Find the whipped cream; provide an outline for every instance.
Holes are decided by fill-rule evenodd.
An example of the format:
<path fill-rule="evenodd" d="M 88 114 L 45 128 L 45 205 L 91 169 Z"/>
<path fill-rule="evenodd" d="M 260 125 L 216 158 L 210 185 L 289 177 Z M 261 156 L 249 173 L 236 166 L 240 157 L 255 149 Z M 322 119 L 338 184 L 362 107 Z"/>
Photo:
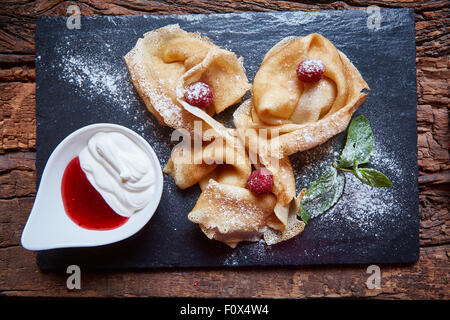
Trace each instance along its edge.
<path fill-rule="evenodd" d="M 114 132 L 100 132 L 91 137 L 87 146 L 79 154 L 80 165 L 92 185 L 100 194 L 109 206 L 118 214 L 122 216 L 129 217 L 145 207 L 151 199 L 154 191 L 155 175 L 155 169 L 149 156 L 137 143 L 122 133 Z"/>

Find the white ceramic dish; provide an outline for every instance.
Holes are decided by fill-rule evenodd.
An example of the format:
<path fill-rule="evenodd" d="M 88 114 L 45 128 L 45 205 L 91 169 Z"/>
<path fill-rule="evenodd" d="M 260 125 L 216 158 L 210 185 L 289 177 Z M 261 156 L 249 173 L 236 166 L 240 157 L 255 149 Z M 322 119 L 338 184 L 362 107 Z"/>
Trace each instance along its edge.
<path fill-rule="evenodd" d="M 159 205 L 163 188 L 163 177 L 160 163 L 153 149 L 140 135 L 125 127 L 114 124 L 99 123 L 84 127 L 67 136 L 53 151 L 45 167 L 33 207 L 22 234 L 21 241 L 23 248 L 30 250 L 42 250 L 69 247 L 86 247 L 104 245 L 119 241 L 131 236 L 141 229 L 151 218 Z M 105 132 L 114 131 L 121 132 L 141 146 L 148 154 L 155 169 L 154 196 L 145 208 L 134 214 L 121 226 L 111 230 L 91 230 L 80 227 L 69 218 L 65 211 L 61 195 L 61 183 L 64 171 L 69 162 L 80 153 L 94 134 L 101 131 Z"/>

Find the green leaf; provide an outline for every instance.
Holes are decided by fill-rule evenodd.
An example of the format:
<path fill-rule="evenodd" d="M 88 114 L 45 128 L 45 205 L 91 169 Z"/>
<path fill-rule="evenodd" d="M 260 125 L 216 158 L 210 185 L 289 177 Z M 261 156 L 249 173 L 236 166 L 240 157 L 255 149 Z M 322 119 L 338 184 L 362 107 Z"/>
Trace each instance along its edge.
<path fill-rule="evenodd" d="M 338 165 L 341 168 L 345 168 L 352 167 L 355 160 L 360 164 L 368 163 L 372 150 L 374 143 L 373 134 L 372 130 L 370 126 L 370 122 L 363 116 L 358 116 L 352 120 L 349 126 L 347 133 L 347 137 L 345 146 L 340 158 Z"/>
<path fill-rule="evenodd" d="M 330 171 L 323 175 L 313 182 L 306 192 L 300 203 L 300 217 L 306 224 L 310 219 L 314 218 L 323 213 L 334 205 L 339 199 L 343 193 L 345 184 L 345 178 L 344 174 L 340 172 L 333 167 L 331 167 Z"/>
<path fill-rule="evenodd" d="M 370 186 L 378 188 L 385 187 L 390 187 L 392 186 L 392 182 L 382 173 L 374 169 L 370 168 L 358 168 L 357 163 L 355 163 L 354 169 L 353 171 L 356 177 L 362 182 Z"/>

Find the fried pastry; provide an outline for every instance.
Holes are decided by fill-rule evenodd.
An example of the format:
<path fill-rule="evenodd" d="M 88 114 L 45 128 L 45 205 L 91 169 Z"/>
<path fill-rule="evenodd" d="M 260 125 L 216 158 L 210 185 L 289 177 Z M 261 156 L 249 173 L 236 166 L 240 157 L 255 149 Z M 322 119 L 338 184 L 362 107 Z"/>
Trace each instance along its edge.
<path fill-rule="evenodd" d="M 238 58 L 234 53 L 220 48 L 206 38 L 194 33 L 189 33 L 183 30 L 177 25 L 170 25 L 147 33 L 140 39 L 132 50 L 126 54 L 124 58 L 134 86 L 150 112 L 156 117 L 161 124 L 177 129 L 187 129 L 192 135 L 194 128 L 194 122 L 197 118 L 189 112 L 188 113 L 177 100 L 177 89 L 182 92 L 186 86 L 199 81 L 208 84 L 214 96 L 214 102 L 204 108 L 205 112 L 210 115 L 221 112 L 230 106 L 240 101 L 242 97 L 250 88 L 242 62 L 242 58 Z"/>
<path fill-rule="evenodd" d="M 303 230 L 304 224 L 295 217 L 295 212 L 289 210 L 295 197 L 295 182 L 292 168 L 288 158 L 282 159 L 277 166 L 268 166 L 273 178 L 273 186 L 270 192 L 262 194 L 255 194 L 246 187 L 252 168 L 245 146 L 238 137 L 235 129 L 226 128 L 203 111 L 194 107 L 187 106 L 186 110 L 191 111 L 211 127 L 209 135 L 211 141 L 203 142 L 201 148 L 194 149 L 191 145 L 185 144 L 175 147 L 168 162 L 163 171 L 172 176 L 176 184 L 183 189 L 199 183 L 202 192 L 195 206 L 188 215 L 189 220 L 200 225 L 201 229 L 208 238 L 223 242 L 234 248 L 240 241 L 257 241 L 264 237 L 266 242 L 272 244 L 291 238 Z M 264 166 L 260 163 L 256 163 L 257 168 Z"/>
<path fill-rule="evenodd" d="M 252 99 L 241 105 L 234 115 L 234 125 L 241 130 L 243 136 L 246 130 L 258 132 L 262 128 L 268 130 L 267 138 L 261 138 L 256 134 L 246 133 L 252 137 L 249 144 L 272 145 L 277 146 L 277 152 L 272 152 L 269 157 L 283 158 L 294 153 L 312 148 L 323 143 L 346 128 L 353 113 L 365 99 L 367 94 L 362 91 L 370 89 L 356 68 L 343 53 L 338 50 L 329 40 L 318 34 L 311 34 L 304 37 L 284 39 L 277 44 L 266 54 L 253 82 Z M 318 72 L 319 77 L 314 79 Z"/>
<path fill-rule="evenodd" d="M 249 87 L 241 61 L 233 54 L 216 46 L 198 35 L 185 32 L 177 26 L 169 26 L 148 33 L 125 58 L 136 87 L 151 111 L 163 124 L 192 133 L 196 119 L 203 125 L 199 137 L 198 132 L 185 137 L 182 144 L 175 147 L 164 169 L 165 173 L 172 176 L 177 186 L 183 189 L 199 184 L 201 193 L 194 207 L 188 215 L 190 221 L 197 224 L 207 237 L 224 243 L 234 248 L 240 241 L 258 241 L 262 239 L 269 245 L 290 239 L 303 231 L 305 224 L 296 217 L 304 189 L 296 196 L 294 173 L 288 156 L 296 152 L 309 149 L 322 143 L 345 129 L 353 113 L 365 99 L 368 86 L 352 63 L 325 38 L 317 33 L 305 37 L 284 39 L 266 54 L 254 80 L 251 99 L 246 100 L 234 113 L 233 120 L 236 128 L 227 128 L 211 117 L 240 100 Z"/>

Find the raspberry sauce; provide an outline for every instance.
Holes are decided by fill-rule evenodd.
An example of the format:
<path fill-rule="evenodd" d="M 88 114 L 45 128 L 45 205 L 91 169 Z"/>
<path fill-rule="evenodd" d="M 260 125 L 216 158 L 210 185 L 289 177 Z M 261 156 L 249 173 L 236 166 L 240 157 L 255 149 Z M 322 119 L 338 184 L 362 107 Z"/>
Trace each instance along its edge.
<path fill-rule="evenodd" d="M 105 201 L 98 191 L 91 185 L 80 165 L 79 157 L 76 157 L 70 161 L 65 170 L 63 175 L 61 187 L 62 198 L 65 210 L 68 216 L 78 225 L 86 229 L 97 230 L 108 230 L 116 228 L 124 224 L 129 219 L 114 212 Z"/>

